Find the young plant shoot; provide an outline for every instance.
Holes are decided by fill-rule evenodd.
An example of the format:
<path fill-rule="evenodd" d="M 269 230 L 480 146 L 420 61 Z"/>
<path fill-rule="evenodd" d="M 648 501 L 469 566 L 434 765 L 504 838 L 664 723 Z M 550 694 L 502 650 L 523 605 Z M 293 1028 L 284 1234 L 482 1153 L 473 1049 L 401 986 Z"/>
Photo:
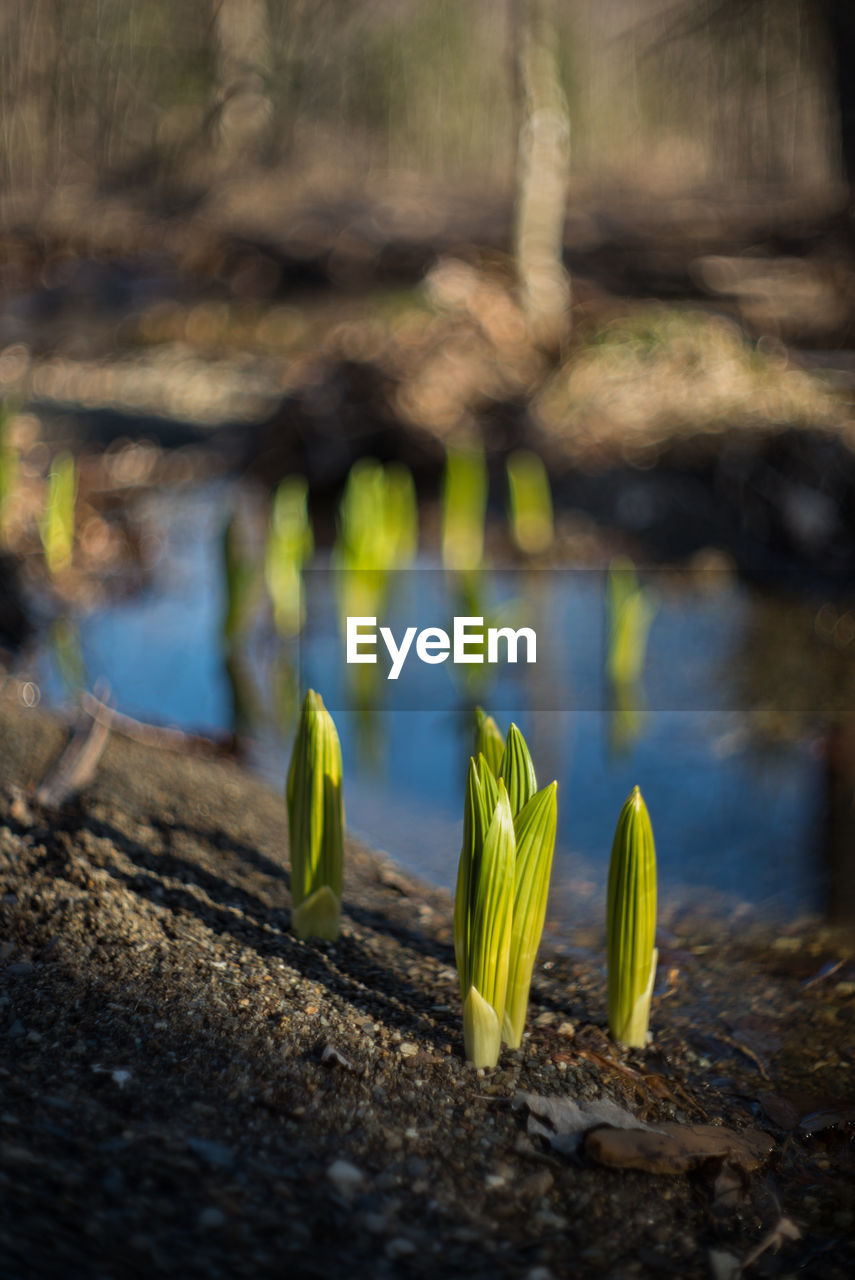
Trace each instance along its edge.
<path fill-rule="evenodd" d="M 612 1038 L 628 1047 L 643 1048 L 647 1045 L 650 1002 L 657 962 L 655 943 L 656 906 L 656 866 L 654 841 L 649 815 L 640 791 L 637 785 L 624 804 L 618 820 L 611 852 L 607 892 L 608 1021 Z"/>
<path fill-rule="evenodd" d="M 340 744 L 334 723 L 318 694 L 309 689 L 303 702 L 288 774 L 286 792 L 289 826 L 291 870 L 292 920 L 295 933 L 301 938 L 314 937 L 333 942 L 339 935 L 342 892 L 344 819 L 342 795 L 342 764 Z"/>
<path fill-rule="evenodd" d="M 454 926 L 455 951 L 463 1003 L 465 1057 L 477 1067 L 495 1067 L 500 1053 L 511 938 L 515 849 L 513 820 L 504 783 L 496 780 L 483 756 L 470 760 L 464 815 L 464 830 L 455 901 Z"/>
<path fill-rule="evenodd" d="M 494 721 L 479 708 L 476 712 L 477 740 L 500 764 L 497 778 L 485 752 L 470 761 L 464 816 L 464 835 L 455 903 L 455 948 L 464 1006 L 464 1036 L 467 1058 L 480 1066 L 495 1066 L 501 1039 L 514 1049 L 520 1046 L 524 1029 L 532 972 L 543 929 L 557 825 L 557 783 L 537 791 L 533 765 L 524 738 L 515 725 L 511 725 L 501 757 L 501 738 Z M 500 807 L 500 796 L 511 816 L 510 861 L 491 847 L 489 861 L 485 863 L 486 842 Z M 472 977 L 475 936 L 489 938 L 493 952 L 481 957 L 481 985 Z M 474 924 L 478 903 L 488 903 L 495 917 L 492 926 L 481 920 L 478 934 Z M 499 1029 L 484 1009 L 485 989 L 493 994 L 486 998 Z M 505 941 L 505 911 L 510 907 L 509 935 Z M 495 972 L 484 977 L 484 971 L 492 962 Z"/>

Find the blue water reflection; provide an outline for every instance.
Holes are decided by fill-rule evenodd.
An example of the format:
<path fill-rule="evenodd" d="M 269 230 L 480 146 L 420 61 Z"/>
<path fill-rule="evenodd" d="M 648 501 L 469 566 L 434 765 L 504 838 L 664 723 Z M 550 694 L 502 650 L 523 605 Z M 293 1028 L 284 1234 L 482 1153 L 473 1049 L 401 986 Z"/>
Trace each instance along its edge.
<path fill-rule="evenodd" d="M 778 916 L 816 908 L 824 892 L 815 834 L 821 778 L 807 731 L 773 747 L 757 744 L 726 683 L 750 612 L 750 595 L 737 581 L 723 580 L 711 591 L 670 589 L 659 593 L 649 642 L 638 736 L 616 754 L 603 675 L 602 574 L 532 574 L 497 582 L 484 610 L 511 610 L 522 602 L 527 621 L 535 618 L 541 652 L 537 668 L 506 669 L 493 688 L 447 678 L 448 694 L 437 700 L 427 667 L 411 663 L 410 709 L 389 710 L 382 669 L 358 710 L 349 684 L 354 670 L 344 667 L 333 589 L 310 591 L 309 624 L 301 642 L 283 649 L 263 608 L 249 633 L 242 657 L 257 718 L 250 733 L 250 761 L 278 788 L 284 783 L 291 728 L 271 691 L 284 659 L 334 710 L 342 741 L 348 826 L 402 864 L 452 888 L 460 839 L 462 789 L 475 701 L 483 701 L 505 728 L 512 714 L 527 736 L 541 780 L 559 779 L 559 849 L 555 874 L 557 911 L 574 914 L 574 886 L 585 884 L 584 902 L 602 888 L 613 828 L 622 801 L 635 783 L 641 784 L 654 823 L 664 895 L 713 901 L 724 908 L 746 902 Z M 76 620 L 87 680 L 106 679 L 114 706 L 131 716 L 203 732 L 233 730 L 235 697 L 222 656 L 223 589 L 220 539 L 230 491 L 215 485 L 180 495 L 149 498 L 141 519 L 157 530 L 162 545 L 149 588 L 134 599 L 93 608 Z M 437 571 L 401 576 L 388 602 L 392 625 L 443 625 L 459 607 L 454 584 Z M 65 690 L 56 659 L 48 646 L 27 657 L 28 669 L 49 701 L 61 701 Z"/>

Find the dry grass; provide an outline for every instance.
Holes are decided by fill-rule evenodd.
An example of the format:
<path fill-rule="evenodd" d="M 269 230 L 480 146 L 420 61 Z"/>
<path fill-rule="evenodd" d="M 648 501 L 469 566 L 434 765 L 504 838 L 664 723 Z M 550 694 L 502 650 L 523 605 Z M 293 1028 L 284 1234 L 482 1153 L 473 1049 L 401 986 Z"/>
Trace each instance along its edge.
<path fill-rule="evenodd" d="M 655 308 L 612 322 L 598 331 L 590 343 L 573 351 L 534 401 L 538 424 L 553 438 L 560 437 L 570 452 L 602 447 L 645 452 L 678 435 L 721 431 L 735 427 L 804 426 L 841 429 L 855 425 L 851 404 L 809 373 L 794 366 L 783 351 L 765 351 L 749 341 L 731 321 L 699 311 Z"/>

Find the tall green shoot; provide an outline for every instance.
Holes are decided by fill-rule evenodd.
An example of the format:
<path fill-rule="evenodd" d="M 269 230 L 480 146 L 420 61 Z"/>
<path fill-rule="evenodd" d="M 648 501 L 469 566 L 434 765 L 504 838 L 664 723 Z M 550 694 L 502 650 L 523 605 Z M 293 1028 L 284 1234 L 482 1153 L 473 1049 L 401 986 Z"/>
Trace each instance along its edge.
<path fill-rule="evenodd" d="M 611 1035 L 618 1042 L 634 1048 L 644 1048 L 648 1039 L 649 1011 L 658 955 L 655 942 L 657 884 L 655 847 L 649 814 L 637 785 L 622 807 L 613 841 L 608 877 L 606 930 L 608 970 L 608 1018 Z"/>
<path fill-rule="evenodd" d="M 464 813 L 464 834 L 455 901 L 455 948 L 464 1006 L 464 1034 L 467 1057 L 481 1065 L 495 1065 L 498 1055 L 496 1035 L 514 1049 L 522 1043 L 532 974 L 544 924 L 557 825 L 557 783 L 537 791 L 534 770 L 525 740 L 515 724 L 510 727 L 503 749 L 496 723 L 479 708 L 476 712 L 476 740 L 499 765 L 497 775 L 483 752 L 470 761 Z M 496 916 L 490 937 L 497 974 L 485 977 L 482 964 L 482 983 L 494 996 L 490 1000 L 476 983 L 476 996 L 472 996 L 471 957 L 475 934 L 473 902 L 477 886 L 489 875 L 490 888 L 484 894 Z M 512 822 L 511 858 L 502 846 L 502 859 L 484 865 L 486 838 L 502 797 Z M 510 934 L 506 937 L 504 912 L 510 908 Z M 498 1033 L 491 1016 L 483 1006 L 485 998 L 498 1022 Z M 498 857 L 491 845 L 490 857 Z"/>
<path fill-rule="evenodd" d="M 342 895 L 344 816 L 342 793 L 342 763 L 340 743 L 334 723 L 319 694 L 309 689 L 304 699 L 293 747 L 286 787 L 291 867 L 292 925 L 298 937 L 334 941 L 339 936 Z"/>

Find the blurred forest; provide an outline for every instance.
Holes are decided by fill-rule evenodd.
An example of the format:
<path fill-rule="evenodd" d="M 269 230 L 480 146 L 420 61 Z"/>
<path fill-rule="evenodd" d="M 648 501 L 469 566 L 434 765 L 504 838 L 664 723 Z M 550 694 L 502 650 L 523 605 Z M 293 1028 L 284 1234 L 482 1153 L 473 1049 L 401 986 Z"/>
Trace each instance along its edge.
<path fill-rule="evenodd" d="M 13 217 L 33 200 L 83 185 L 191 198 L 231 171 L 257 166 L 287 172 L 291 198 L 303 191 L 336 191 L 368 177 L 408 172 L 430 180 L 507 187 L 513 176 L 518 135 L 517 49 L 528 0 L 181 0 L 3 0 L 0 10 L 0 216 Z M 847 0 L 558 0 L 552 5 L 557 69 L 571 119 L 573 190 L 598 193 L 619 187 L 671 193 L 702 187 L 759 183 L 836 197 L 847 167 L 852 170 L 852 95 L 845 68 L 853 66 L 853 17 Z"/>

